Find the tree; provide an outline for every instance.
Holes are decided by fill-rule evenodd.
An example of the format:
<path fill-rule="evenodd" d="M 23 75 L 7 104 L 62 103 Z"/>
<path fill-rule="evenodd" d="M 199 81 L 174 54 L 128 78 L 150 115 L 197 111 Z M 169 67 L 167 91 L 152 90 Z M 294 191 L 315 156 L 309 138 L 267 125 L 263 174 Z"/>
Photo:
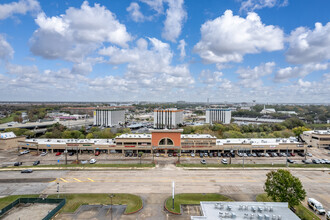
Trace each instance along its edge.
<path fill-rule="evenodd" d="M 298 126 L 300 127 L 296 127 L 292 129 L 293 133 L 297 136 L 299 136 L 305 131 L 311 130 L 303 126 Z"/>
<path fill-rule="evenodd" d="M 306 197 L 306 192 L 303 188 L 302 184 L 298 177 L 294 177 L 288 170 L 278 169 L 280 170 L 268 172 L 267 177 L 265 184 L 264 189 L 267 194 L 273 201 L 282 202 L 288 202 L 290 207 L 297 205 Z"/>
<path fill-rule="evenodd" d="M 140 165 L 141 163 L 142 157 L 144 153 L 140 151 L 139 153 L 138 151 L 138 156 L 140 159 Z"/>

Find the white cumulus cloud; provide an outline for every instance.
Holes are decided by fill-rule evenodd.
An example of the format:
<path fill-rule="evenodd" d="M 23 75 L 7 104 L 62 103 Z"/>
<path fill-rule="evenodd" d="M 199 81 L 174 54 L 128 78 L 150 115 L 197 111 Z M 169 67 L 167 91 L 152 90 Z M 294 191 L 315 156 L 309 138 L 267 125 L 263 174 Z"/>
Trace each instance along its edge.
<path fill-rule="evenodd" d="M 181 33 L 182 27 L 185 20 L 187 16 L 187 14 L 184 8 L 184 1 L 182 0 L 166 0 L 168 3 L 169 8 L 166 11 L 166 18 L 164 22 L 164 26 L 163 30 L 162 35 L 163 38 L 170 41 L 175 42 Z"/>
<path fill-rule="evenodd" d="M 264 64 L 262 64 L 251 69 L 250 67 L 246 68 L 240 68 L 235 72 L 239 74 L 239 78 L 240 78 L 239 84 L 247 88 L 257 88 L 262 86 L 263 84 L 262 77 L 268 75 L 272 73 L 275 66 L 275 62 L 268 62 Z"/>
<path fill-rule="evenodd" d="M 283 31 L 279 28 L 272 25 L 266 25 L 262 23 L 260 18 L 255 12 L 250 12 L 246 18 L 243 18 L 238 16 L 234 16 L 231 10 L 227 10 L 221 17 L 208 21 L 201 26 L 201 40 L 194 46 L 194 51 L 200 55 L 204 62 L 209 63 L 242 62 L 244 54 L 254 54 L 266 51 L 274 51 L 283 49 Z"/>
<path fill-rule="evenodd" d="M 123 47 L 127 47 L 127 42 L 132 39 L 131 35 L 126 31 L 126 27 L 117 20 L 114 14 L 103 6 L 96 4 L 93 6 L 89 6 L 88 2 L 84 1 L 80 8 L 75 8 L 71 7 L 65 11 L 67 12 L 59 16 L 47 17 L 44 13 L 40 13 L 35 21 L 39 27 L 34 33 L 30 40 L 31 48 L 30 48 L 33 54 L 49 59 L 62 59 L 74 62 L 80 62 L 89 54 L 98 48 L 104 43 L 107 42 L 118 45 Z"/>
<path fill-rule="evenodd" d="M 141 13 L 139 4 L 135 2 L 132 2 L 126 10 L 130 13 L 130 15 L 133 20 L 133 21 L 138 22 L 143 22 L 145 20 L 145 16 Z"/>
<path fill-rule="evenodd" d="M 291 32 L 290 36 L 288 38 L 289 44 L 289 48 L 286 53 L 286 57 L 287 61 L 294 64 L 298 64 L 315 63 L 324 61 L 330 59 L 330 21 L 324 26 L 320 23 L 315 23 L 315 29 L 313 30 L 304 27 L 300 27 Z"/>
<path fill-rule="evenodd" d="M 303 77 L 315 71 L 326 70 L 329 68 L 330 68 L 330 63 L 312 63 L 303 65 L 299 66 L 289 67 L 282 68 L 277 71 L 275 75 L 274 81 L 277 82 L 286 82 L 291 78 L 296 78 Z"/>
<path fill-rule="evenodd" d="M 27 12 L 31 12 L 33 13 L 41 11 L 39 2 L 36 0 L 20 0 L 17 2 L 13 2 L 5 4 L 0 4 L 0 20 L 2 20 L 12 16 L 15 14 L 21 14 L 25 15 Z"/>
<path fill-rule="evenodd" d="M 252 11 L 264 8 L 271 8 L 276 6 L 279 7 L 283 7 L 288 5 L 288 0 L 243 0 L 241 4 L 240 11 Z"/>
<path fill-rule="evenodd" d="M 3 60 L 7 60 L 13 58 L 14 52 L 13 48 L 11 46 L 6 40 L 3 35 L 0 34 L 0 61 L 1 59 Z"/>
<path fill-rule="evenodd" d="M 179 41 L 178 50 L 180 50 L 180 58 L 183 59 L 186 55 L 185 49 L 186 43 L 184 39 L 183 39 Z"/>

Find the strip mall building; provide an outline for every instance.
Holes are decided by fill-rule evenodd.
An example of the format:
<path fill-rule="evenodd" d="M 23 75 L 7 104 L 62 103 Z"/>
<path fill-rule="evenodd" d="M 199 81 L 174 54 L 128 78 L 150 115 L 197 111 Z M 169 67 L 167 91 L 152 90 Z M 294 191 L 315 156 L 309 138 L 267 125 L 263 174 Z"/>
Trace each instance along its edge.
<path fill-rule="evenodd" d="M 24 149 L 32 149 L 41 151 L 62 152 L 66 150 L 71 151 L 78 151 L 81 153 L 85 151 L 102 151 L 106 153 L 122 153 L 131 152 L 136 153 L 141 151 L 145 153 L 162 153 L 179 152 L 183 153 L 218 152 L 236 152 L 240 151 L 249 152 L 287 152 L 301 152 L 305 151 L 305 147 L 303 143 L 299 142 L 294 138 L 285 139 L 281 138 L 276 139 L 272 138 L 256 139 L 218 139 L 214 136 L 206 134 L 182 134 L 183 129 L 160 130 L 154 129 L 156 130 L 150 130 L 152 134 L 123 134 L 113 139 L 28 139 L 23 141 L 19 141 L 19 148 Z"/>

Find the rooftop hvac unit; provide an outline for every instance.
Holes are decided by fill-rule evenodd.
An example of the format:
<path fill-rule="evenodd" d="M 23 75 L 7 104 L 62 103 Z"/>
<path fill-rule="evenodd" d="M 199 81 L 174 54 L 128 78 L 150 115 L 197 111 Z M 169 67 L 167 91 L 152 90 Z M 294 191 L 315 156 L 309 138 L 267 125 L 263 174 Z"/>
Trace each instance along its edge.
<path fill-rule="evenodd" d="M 236 218 L 236 214 L 235 213 L 231 213 L 231 218 Z"/>
<path fill-rule="evenodd" d="M 272 220 L 276 220 L 276 215 L 272 215 Z"/>
<path fill-rule="evenodd" d="M 229 204 L 227 207 L 227 210 L 231 211 L 232 208 Z"/>
<path fill-rule="evenodd" d="M 264 216 L 265 220 L 270 220 L 270 216 L 266 214 Z"/>
<path fill-rule="evenodd" d="M 263 208 L 259 206 L 258 209 L 259 212 L 262 212 L 263 210 Z"/>
<path fill-rule="evenodd" d="M 281 220 L 282 218 L 282 216 L 280 215 L 278 215 L 278 220 Z"/>
<path fill-rule="evenodd" d="M 258 214 L 258 219 L 262 220 L 263 219 L 263 215 L 262 214 Z"/>
<path fill-rule="evenodd" d="M 271 205 L 269 208 L 270 213 L 271 212 L 273 211 L 273 207 Z"/>

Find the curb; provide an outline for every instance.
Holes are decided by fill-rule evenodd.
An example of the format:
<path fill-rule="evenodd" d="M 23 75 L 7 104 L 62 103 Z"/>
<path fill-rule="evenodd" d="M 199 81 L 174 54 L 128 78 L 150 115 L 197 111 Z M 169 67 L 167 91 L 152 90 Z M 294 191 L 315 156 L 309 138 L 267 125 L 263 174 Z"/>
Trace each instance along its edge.
<path fill-rule="evenodd" d="M 91 167 L 23 167 L 19 168 L 0 168 L 0 172 L 3 171 L 20 171 L 23 169 L 32 169 L 35 171 L 40 170 L 38 171 L 47 170 L 73 170 L 78 171 L 99 170 L 146 170 L 155 169 L 155 167 L 93 167 L 95 168 Z"/>
<path fill-rule="evenodd" d="M 330 168 L 303 168 L 279 167 L 261 167 L 255 168 L 249 167 L 245 168 L 233 167 L 221 168 L 223 167 L 178 167 L 181 168 L 184 170 L 269 170 L 286 169 L 291 170 L 310 171 L 330 171 Z"/>
<path fill-rule="evenodd" d="M 142 201 L 142 207 L 135 211 L 128 213 L 123 214 L 125 215 L 129 215 L 134 214 L 140 211 L 144 208 L 143 203 Z"/>
<path fill-rule="evenodd" d="M 181 211 L 180 213 L 179 213 L 171 211 L 166 208 L 166 203 L 169 198 L 165 200 L 164 205 L 164 209 L 168 212 L 175 215 L 182 215 Z M 180 207 L 180 212 L 181 210 L 181 205 Z"/>

